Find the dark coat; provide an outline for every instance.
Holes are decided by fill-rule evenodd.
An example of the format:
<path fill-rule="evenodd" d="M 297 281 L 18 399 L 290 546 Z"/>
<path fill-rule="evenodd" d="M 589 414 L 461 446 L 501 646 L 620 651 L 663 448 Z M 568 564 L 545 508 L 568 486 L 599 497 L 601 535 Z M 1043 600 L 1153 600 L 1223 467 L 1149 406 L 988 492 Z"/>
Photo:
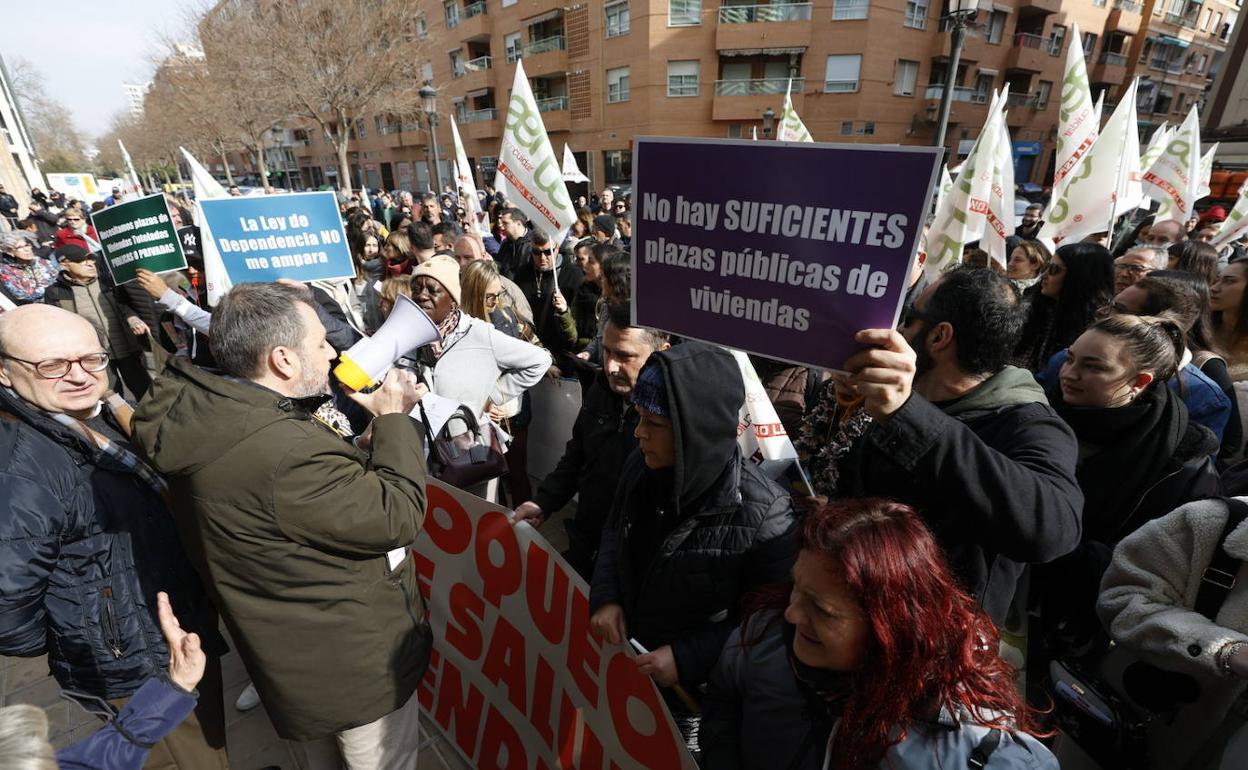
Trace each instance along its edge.
<path fill-rule="evenodd" d="M 194 710 L 197 701 L 193 694 L 185 691 L 167 679 L 153 678 L 146 681 L 115 717 L 95 733 L 57 752 L 56 758 L 59 770 L 141 770 L 148 756 L 151 746 L 169 734 Z"/>
<path fill-rule="evenodd" d="M 156 592 L 168 592 L 182 627 L 201 633 L 207 651 L 221 653 L 225 649 L 216 630 L 216 616 L 185 556 L 164 502 L 138 474 L 45 414 L 0 389 L 0 560 L 3 588 L 0 592 L 0 655 L 31 656 L 47 653 L 51 670 L 62 688 L 106 699 L 126 698 L 168 665 L 169 654 L 156 615 Z"/>
<path fill-rule="evenodd" d="M 279 735 L 290 740 L 313 740 L 375 721 L 406 704 L 427 667 L 431 638 L 409 556 L 391 570 L 385 554 L 413 543 L 423 523 L 425 504 L 423 441 L 414 421 L 403 414 L 386 415 L 375 419 L 371 457 L 311 418 L 310 405 L 248 382 L 219 377 L 174 358 L 133 417 L 135 439 L 170 482 L 174 518 L 189 557 L 209 587 Z"/>
<path fill-rule="evenodd" d="M 525 296 L 533 312 L 534 328 L 544 346 L 550 351 L 561 368 L 572 369 L 566 359 L 576 352 L 576 334 L 572 306 L 584 278 L 580 268 L 566 261 L 557 264 L 557 270 L 538 272 L 531 259 L 519 267 L 513 279 Z M 557 272 L 558 288 L 568 305 L 568 310 L 561 314 L 552 306 Z"/>
<path fill-rule="evenodd" d="M 591 611 L 613 602 L 623 606 L 628 633 L 650 649 L 671 644 L 681 682 L 692 687 L 705 682 L 738 618 L 743 597 L 759 587 L 786 579 L 796 557 L 796 518 L 789 495 L 741 456 L 736 445 L 737 414 L 745 394 L 736 361 L 723 349 L 701 343 L 687 343 L 653 355 L 647 366 L 662 366 L 666 380 L 669 412 L 675 434 L 676 462 L 674 468 L 654 472 L 647 468 L 640 450 L 632 453 L 623 471 L 609 522 L 604 530 L 590 596 Z M 656 481 L 658 474 L 671 475 L 665 488 Z"/>
<path fill-rule="evenodd" d="M 609 388 L 604 376 L 600 373 L 586 394 L 560 461 L 541 483 L 534 500 L 548 516 L 557 512 L 577 495 L 576 516 L 566 524 L 570 543 L 567 558 L 583 576 L 591 576 L 604 524 L 611 509 L 624 465 L 638 445 L 634 433 L 637 423 L 637 412 Z"/>
<path fill-rule="evenodd" d="M 527 232 L 521 238 L 515 239 L 508 238 L 499 245 L 494 259 L 501 273 L 505 276 L 514 280 L 517 272 L 521 266 L 531 263 L 531 233 Z"/>
<path fill-rule="evenodd" d="M 882 496 L 910 505 L 920 513 L 941 544 L 955 572 L 997 625 L 1003 622 L 1025 564 L 1049 562 L 1073 550 L 1080 541 L 1083 497 L 1074 477 L 1078 446 L 1071 430 L 1044 400 L 1043 392 L 1027 372 L 1009 367 L 979 388 L 1006 374 L 1012 381 L 999 380 L 1005 399 L 1020 396 L 1012 403 L 999 403 L 983 408 L 960 411 L 956 401 L 941 408 L 914 393 L 900 409 L 885 420 L 874 423 L 843 461 L 839 493 L 845 497 Z M 1037 395 L 1028 401 L 1027 382 Z"/>

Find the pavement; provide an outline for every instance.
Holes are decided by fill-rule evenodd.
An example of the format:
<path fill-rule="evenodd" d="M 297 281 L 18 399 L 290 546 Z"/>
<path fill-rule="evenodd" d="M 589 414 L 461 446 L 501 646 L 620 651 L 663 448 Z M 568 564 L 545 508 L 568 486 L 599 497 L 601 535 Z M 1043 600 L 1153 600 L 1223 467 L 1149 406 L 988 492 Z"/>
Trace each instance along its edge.
<path fill-rule="evenodd" d="M 54 747 L 60 749 L 86 737 L 101 727 L 101 722 L 74 703 L 60 698 L 60 687 L 50 675 L 46 657 L 20 658 L 0 656 L 0 705 L 24 703 L 44 707 L 49 719 L 49 736 Z M 231 770 L 260 770 L 270 767 L 297 770 L 286 742 L 277 736 L 263 704 L 247 712 L 237 712 L 233 704 L 250 679 L 236 651 L 231 651 L 222 660 L 222 674 L 225 694 L 228 750 Z M 416 770 L 472 770 L 450 742 L 445 740 L 433 725 L 422 716 L 423 732 L 427 740 L 421 748 Z M 566 507 L 545 523 L 541 530 L 556 549 L 566 548 L 567 542 L 562 521 L 573 511 Z"/>

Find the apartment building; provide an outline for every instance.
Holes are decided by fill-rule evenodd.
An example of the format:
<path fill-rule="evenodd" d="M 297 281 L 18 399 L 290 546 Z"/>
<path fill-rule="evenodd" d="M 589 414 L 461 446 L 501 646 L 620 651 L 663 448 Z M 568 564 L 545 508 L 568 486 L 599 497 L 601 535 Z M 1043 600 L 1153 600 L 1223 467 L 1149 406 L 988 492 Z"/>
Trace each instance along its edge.
<path fill-rule="evenodd" d="M 38 164 L 36 153 L 13 89 L 10 77 L 2 57 L 0 57 L 0 184 L 4 185 L 7 191 L 18 199 L 22 211 L 29 202 L 29 191 L 35 187 L 47 189 Z"/>
<path fill-rule="evenodd" d="M 437 86 L 440 119 L 432 142 L 425 117 L 379 115 L 357 122 L 350 160 L 352 178 L 383 188 L 430 186 L 433 156 L 441 160 L 440 179 L 446 184 L 451 146 L 447 114 L 454 114 L 480 185 L 492 182 L 516 62 L 522 59 L 556 152 L 569 143 L 594 187 L 631 184 L 631 139 L 640 135 L 731 137 L 767 136 L 767 115 L 778 115 L 791 78 L 794 106 L 817 141 L 932 144 L 952 43 L 943 5 L 927 0 L 824 0 L 760 3 L 737 0 L 603 0 L 565 5 L 557 0 L 447 0 L 418 12 L 417 27 L 426 44 L 423 76 Z M 947 143 L 951 153 L 966 154 L 984 120 L 993 89 L 1010 84 L 1009 117 L 1018 181 L 1044 184 L 1051 179 L 1063 68 L 1073 25 L 1080 26 L 1094 97 L 1106 91 L 1106 120 L 1120 89 L 1134 73 L 1143 77 L 1140 99 L 1142 128 L 1178 119 L 1203 94 L 1222 62 L 1239 7 L 1231 0 L 981 0 L 975 26 L 968 33 L 956 73 Z M 318 184 L 337 178 L 333 149 L 313 131 L 295 131 L 295 152 L 303 181 Z"/>

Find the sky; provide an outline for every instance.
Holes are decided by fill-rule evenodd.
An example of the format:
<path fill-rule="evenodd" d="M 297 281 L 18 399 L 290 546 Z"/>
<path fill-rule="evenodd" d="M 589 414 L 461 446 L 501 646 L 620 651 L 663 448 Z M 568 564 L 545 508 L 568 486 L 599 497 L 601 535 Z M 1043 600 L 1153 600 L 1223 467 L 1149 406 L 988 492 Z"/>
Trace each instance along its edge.
<path fill-rule="evenodd" d="M 11 68 L 14 57 L 31 61 L 42 76 L 46 93 L 67 106 L 74 113 L 76 126 L 91 139 L 106 131 L 115 113 L 129 108 L 122 83 L 142 83 L 150 79 L 162 37 L 184 28 L 185 2 L 165 0 L 107 0 L 67 5 L 26 0 L 0 0 L 0 54 Z"/>

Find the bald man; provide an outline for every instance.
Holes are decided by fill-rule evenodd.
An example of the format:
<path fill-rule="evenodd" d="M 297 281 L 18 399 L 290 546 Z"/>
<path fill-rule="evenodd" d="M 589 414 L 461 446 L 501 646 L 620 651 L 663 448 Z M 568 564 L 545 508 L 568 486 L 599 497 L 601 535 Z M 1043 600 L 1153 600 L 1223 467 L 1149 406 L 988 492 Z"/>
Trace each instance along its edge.
<path fill-rule="evenodd" d="M 164 482 L 132 451 L 128 439 L 130 407 L 108 389 L 108 355 L 94 327 L 82 317 L 50 305 L 25 305 L 0 315 L 0 519 L 0 571 L 6 578 L 0 597 L 0 654 L 27 657 L 46 653 L 51 671 L 64 690 L 94 696 L 122 707 L 148 678 L 164 676 L 170 656 L 157 619 L 157 591 L 169 592 L 184 628 L 199 633 L 210 661 L 195 713 L 153 748 L 146 767 L 214 769 L 227 767 L 219 659 L 225 647 L 216 629 L 216 615 L 181 547 L 164 499 Z"/>

